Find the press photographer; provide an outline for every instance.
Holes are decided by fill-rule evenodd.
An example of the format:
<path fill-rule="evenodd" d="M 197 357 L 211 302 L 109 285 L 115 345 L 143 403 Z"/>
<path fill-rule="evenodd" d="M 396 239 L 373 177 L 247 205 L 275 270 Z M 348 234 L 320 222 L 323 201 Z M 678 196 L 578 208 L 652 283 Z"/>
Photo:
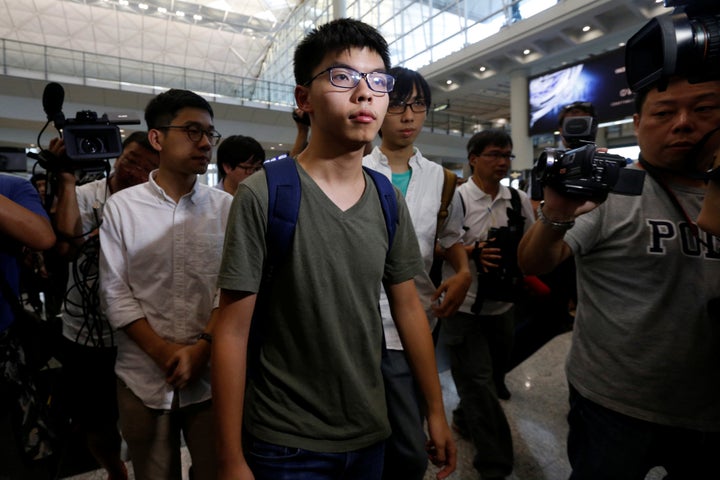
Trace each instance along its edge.
<path fill-rule="evenodd" d="M 654 19 L 627 42 L 627 79 L 635 94 L 634 126 L 640 148 L 640 168 L 647 173 L 640 196 L 628 196 L 609 193 L 604 201 L 574 196 L 550 183 L 544 187 L 545 203 L 538 210 L 538 220 L 522 239 L 518 253 L 519 263 L 525 273 L 543 273 L 574 254 L 578 277 L 578 306 L 567 368 L 570 396 L 568 450 L 573 479 L 643 479 L 652 468 L 662 465 L 670 478 L 704 478 L 714 469 L 720 438 L 720 322 L 711 317 L 711 307 L 720 295 L 720 258 L 717 238 L 698 230 L 694 222 L 705 198 L 708 161 L 701 153 L 720 124 L 720 79 L 716 46 L 719 42 L 720 3 L 705 1 L 679 5 L 674 15 Z"/>
<path fill-rule="evenodd" d="M 517 266 L 516 257 L 517 245 L 521 237 L 534 221 L 531 203 L 525 192 L 507 187 L 499 182 L 508 175 L 513 157 L 511 136 L 505 131 L 486 130 L 473 135 L 467 144 L 468 160 L 472 170 L 472 177 L 457 189 L 463 201 L 465 231 L 462 240 L 470 259 L 470 265 L 473 281 L 464 300 L 457 313 L 442 323 L 442 332 L 450 353 L 452 373 L 460 396 L 461 407 L 453 411 L 453 421 L 459 432 L 472 439 L 478 452 L 473 464 L 483 477 L 498 478 L 510 475 L 513 467 L 513 447 L 509 425 L 498 399 L 507 399 L 511 396 L 504 382 L 514 338 L 514 303 L 522 286 L 523 277 Z M 444 277 L 453 271 L 445 264 Z"/>
<path fill-rule="evenodd" d="M 113 332 L 100 306 L 98 269 L 99 251 L 98 229 L 102 220 L 104 205 L 112 194 L 131 186 L 146 182 L 150 172 L 158 166 L 159 156 L 150 144 L 145 131 L 131 133 L 122 145 L 122 152 L 114 163 L 113 170 L 108 177 L 76 186 L 76 175 L 72 172 L 62 171 L 57 174 L 59 183 L 57 213 L 57 228 L 60 238 L 65 241 L 60 246 L 72 256 L 66 296 L 62 313 L 64 362 L 63 367 L 64 403 L 82 441 L 100 465 L 106 469 L 111 478 L 127 479 L 127 472 L 120 456 L 121 441 L 117 426 L 118 414 L 114 365 L 117 350 Z M 55 157 L 64 160 L 66 148 L 63 140 L 55 138 L 50 143 L 50 150 Z"/>

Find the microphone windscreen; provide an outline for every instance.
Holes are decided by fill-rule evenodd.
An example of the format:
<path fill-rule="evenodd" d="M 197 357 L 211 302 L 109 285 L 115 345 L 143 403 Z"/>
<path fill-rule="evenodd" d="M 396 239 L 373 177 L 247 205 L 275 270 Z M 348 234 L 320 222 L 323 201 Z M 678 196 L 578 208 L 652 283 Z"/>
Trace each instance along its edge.
<path fill-rule="evenodd" d="M 62 112 L 62 108 L 64 100 L 64 89 L 59 83 L 51 82 L 44 89 L 42 100 L 43 108 L 48 117 L 48 120 L 52 120 L 57 114 Z"/>

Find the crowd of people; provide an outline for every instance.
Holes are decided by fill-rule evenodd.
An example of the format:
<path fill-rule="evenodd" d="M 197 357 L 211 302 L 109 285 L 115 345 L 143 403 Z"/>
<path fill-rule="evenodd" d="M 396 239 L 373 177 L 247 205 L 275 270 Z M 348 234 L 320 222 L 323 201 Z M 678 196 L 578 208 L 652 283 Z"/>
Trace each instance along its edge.
<path fill-rule="evenodd" d="M 388 44 L 375 28 L 356 20 L 338 19 L 310 31 L 294 52 L 297 139 L 290 160 L 271 167 L 259 142 L 242 134 L 221 139 L 210 103 L 195 92 L 173 88 L 152 98 L 145 108 L 146 130 L 128 136 L 109 176 L 79 186 L 73 170 L 53 172 L 58 194 L 49 210 L 30 181 L 0 173 L 0 267 L 3 283 L 0 308 L 0 478 L 44 478 L 37 460 L 52 456 L 52 438 L 36 434 L 45 427 L 42 407 L 33 404 L 38 389 L 16 330 L 22 252 L 52 250 L 71 259 L 62 308 L 62 379 L 65 413 L 110 480 L 128 479 L 120 443 L 125 440 L 136 480 L 180 479 L 182 442 L 188 447 L 193 479 L 423 479 L 431 462 L 439 480 L 451 476 L 458 462 L 453 430 L 476 448 L 472 464 L 482 480 L 508 479 L 514 464 L 513 438 L 501 402 L 510 398 L 503 376 L 512 367 L 517 318 L 534 282 L 562 291 L 545 306 L 563 321 L 576 312 L 566 374 L 570 388 L 568 454 L 573 480 L 603 479 L 640 480 L 658 464 L 674 479 L 707 478 L 720 442 L 720 284 L 720 133 L 720 80 L 691 83 L 681 76 L 637 90 L 634 123 L 641 154 L 636 169 L 646 172 L 642 193 L 587 200 L 542 185 L 542 202 L 503 184 L 513 161 L 513 140 L 505 130 L 486 130 L 473 135 L 466 144 L 470 176 L 463 183 L 439 164 L 429 161 L 415 145 L 432 104 L 430 86 L 418 72 L 390 65 Z M 434 350 L 438 331 L 447 346 L 460 404 L 446 419 Z M 575 115 L 597 120 L 591 105 L 576 101 L 563 109 L 559 124 Z M 214 188 L 197 181 L 208 169 L 216 145 L 220 182 Z M 62 159 L 66 150 L 60 138 L 51 140 L 47 155 Z M 444 262 L 439 279 L 430 277 L 436 260 Z"/>

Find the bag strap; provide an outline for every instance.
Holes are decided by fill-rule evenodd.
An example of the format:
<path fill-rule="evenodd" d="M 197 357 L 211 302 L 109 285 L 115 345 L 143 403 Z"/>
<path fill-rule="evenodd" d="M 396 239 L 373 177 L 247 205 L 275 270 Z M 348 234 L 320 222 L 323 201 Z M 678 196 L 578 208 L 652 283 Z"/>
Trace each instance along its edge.
<path fill-rule="evenodd" d="M 264 163 L 268 188 L 268 203 L 267 248 L 267 258 L 271 265 L 277 265 L 288 253 L 293 239 L 299 213 L 301 197 L 300 182 L 299 176 L 294 159 L 287 157 L 279 160 Z"/>
<path fill-rule="evenodd" d="M 522 214 L 522 205 L 519 193 L 514 187 L 508 187 L 511 194 L 511 207 L 507 208 L 508 226 L 521 236 L 524 231 L 524 226 L 525 218 Z"/>
<path fill-rule="evenodd" d="M 453 172 L 446 168 L 443 168 L 443 186 L 441 196 L 441 204 L 437 215 L 436 234 L 436 238 L 438 237 L 442 226 L 449 215 L 449 207 L 455 191 L 457 183 L 457 175 Z"/>

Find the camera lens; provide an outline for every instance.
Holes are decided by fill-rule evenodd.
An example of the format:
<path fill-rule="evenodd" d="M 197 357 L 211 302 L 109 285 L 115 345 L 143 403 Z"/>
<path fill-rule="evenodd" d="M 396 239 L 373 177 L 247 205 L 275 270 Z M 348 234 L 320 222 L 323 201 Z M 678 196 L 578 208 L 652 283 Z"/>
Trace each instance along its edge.
<path fill-rule="evenodd" d="M 557 161 L 555 149 L 546 149 L 540 154 L 538 158 L 534 169 L 535 171 L 535 175 L 538 180 L 544 180 L 548 173 L 552 172 L 553 168 Z"/>
<path fill-rule="evenodd" d="M 101 153 L 105 151 L 104 143 L 100 138 L 96 137 L 85 137 L 78 139 L 79 151 L 85 154 L 94 154 Z"/>

